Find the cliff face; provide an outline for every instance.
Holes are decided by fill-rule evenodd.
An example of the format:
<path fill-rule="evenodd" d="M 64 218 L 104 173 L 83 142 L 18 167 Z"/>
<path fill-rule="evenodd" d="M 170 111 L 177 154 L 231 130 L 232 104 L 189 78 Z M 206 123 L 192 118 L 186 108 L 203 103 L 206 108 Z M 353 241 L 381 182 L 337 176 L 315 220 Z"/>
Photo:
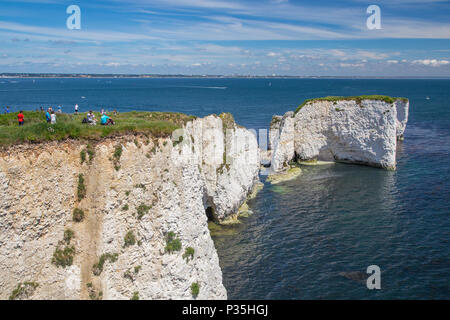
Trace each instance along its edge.
<path fill-rule="evenodd" d="M 409 102 L 404 100 L 398 99 L 391 103 L 380 100 L 364 99 L 360 100 L 342 100 L 334 101 L 318 100 L 305 104 L 296 114 L 288 113 L 284 116 L 279 129 L 279 138 L 275 141 L 272 159 L 272 170 L 276 172 L 281 171 L 286 166 L 288 162 L 296 157 L 301 160 L 313 160 L 335 161 L 364 164 L 378 167 L 395 169 L 396 163 L 396 152 L 397 140 L 402 138 L 407 123 Z"/>
<path fill-rule="evenodd" d="M 191 286 L 194 282 L 200 284 L 198 299 L 226 299 L 218 257 L 208 230 L 206 210 L 211 207 L 217 219 L 225 218 L 241 205 L 257 180 L 257 173 L 251 161 L 244 165 L 244 159 L 254 159 L 257 169 L 259 160 L 256 138 L 248 131 L 233 125 L 228 139 L 223 134 L 222 118 L 211 116 L 189 122 L 181 134 L 183 138 L 161 138 L 125 136 L 108 139 L 91 146 L 75 141 L 11 147 L 0 156 L 0 273 L 0 299 L 8 299 L 12 293 L 18 299 L 129 299 L 134 296 L 143 299 L 192 299 Z M 224 149 L 231 160 L 228 165 L 223 165 Z M 214 147 L 222 151 L 220 155 L 210 151 Z M 84 152 L 86 159 L 82 164 L 80 159 Z"/>

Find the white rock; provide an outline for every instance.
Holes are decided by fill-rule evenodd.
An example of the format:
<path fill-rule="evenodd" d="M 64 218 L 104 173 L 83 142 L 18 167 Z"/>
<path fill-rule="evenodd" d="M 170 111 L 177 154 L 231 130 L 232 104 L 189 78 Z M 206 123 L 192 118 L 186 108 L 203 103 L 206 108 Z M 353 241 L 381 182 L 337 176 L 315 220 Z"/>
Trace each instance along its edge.
<path fill-rule="evenodd" d="M 360 104 L 356 100 L 324 101 L 315 101 L 308 103 L 293 116 L 292 120 L 287 120 L 292 113 L 286 114 L 280 128 L 280 136 L 275 145 L 275 149 L 272 156 L 272 170 L 276 172 L 282 171 L 286 163 L 296 157 L 300 160 L 310 160 L 315 159 L 325 161 L 335 161 L 362 164 L 394 169 L 396 165 L 396 154 L 397 138 L 402 136 L 406 126 L 408 115 L 409 102 L 398 99 L 392 104 L 379 100 L 362 100 Z M 292 141 L 294 145 L 294 151 L 292 151 Z"/>
<path fill-rule="evenodd" d="M 147 137 L 125 136 L 102 141 L 95 146 L 95 155 L 91 164 L 80 164 L 80 153 L 86 146 L 77 141 L 31 145 L 14 146 L 0 156 L 0 281 L 0 299 L 7 299 L 19 282 L 34 281 L 40 284 L 30 299 L 89 299 L 90 294 L 103 292 L 103 299 L 129 299 L 138 291 L 140 299 L 192 299 L 190 287 L 193 282 L 200 283 L 199 299 L 227 299 L 218 257 L 208 229 L 205 209 L 209 206 L 214 207 L 217 218 L 222 219 L 235 212 L 244 201 L 258 179 L 259 153 L 256 138 L 251 132 L 227 121 L 230 130 L 224 136 L 223 121 L 216 115 L 188 122 L 182 131 L 183 141 L 173 146 L 174 139 L 155 139 L 146 144 Z M 59 268 L 50 262 L 57 245 L 64 249 L 63 234 L 68 227 L 74 231 L 75 236 L 70 243 L 76 250 L 72 267 Z M 119 254 L 116 262 L 106 261 L 100 276 L 93 276 L 92 267 L 104 253 Z M 171 254 L 165 252 L 167 232 L 174 232 L 182 245 L 182 250 Z M 77 198 L 78 176 L 84 174 L 87 196 L 79 202 Z M 117 144 L 121 144 L 120 170 L 116 172 L 111 157 Z M 78 224 L 72 221 L 73 208 L 82 208 L 86 218 Z M 124 238 L 130 230 L 138 243 L 124 248 Z M 188 262 L 181 257 L 188 246 L 195 249 L 194 259 Z M 147 211 L 139 220 L 137 212 L 140 205 L 147 205 Z M 128 271 L 133 275 L 133 281 L 123 275 Z M 139 272 L 134 273 L 134 268 L 140 266 Z M 139 147 L 134 144 L 134 139 L 138 140 Z M 91 290 L 86 286 L 92 282 Z M 224 153 L 228 161 L 224 163 Z"/>

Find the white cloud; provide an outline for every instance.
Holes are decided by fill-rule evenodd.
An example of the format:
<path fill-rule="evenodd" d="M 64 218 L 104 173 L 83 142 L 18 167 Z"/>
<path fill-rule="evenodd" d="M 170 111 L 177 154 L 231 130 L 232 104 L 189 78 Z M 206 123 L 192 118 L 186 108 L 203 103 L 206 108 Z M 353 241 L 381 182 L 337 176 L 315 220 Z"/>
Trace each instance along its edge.
<path fill-rule="evenodd" d="M 416 64 L 423 65 L 427 66 L 436 67 L 450 64 L 450 61 L 446 60 L 428 59 L 423 59 L 421 60 L 415 60 L 411 63 Z"/>
<path fill-rule="evenodd" d="M 339 66 L 345 68 L 350 67 L 355 68 L 359 67 L 363 67 L 366 66 L 362 63 L 340 63 Z"/>

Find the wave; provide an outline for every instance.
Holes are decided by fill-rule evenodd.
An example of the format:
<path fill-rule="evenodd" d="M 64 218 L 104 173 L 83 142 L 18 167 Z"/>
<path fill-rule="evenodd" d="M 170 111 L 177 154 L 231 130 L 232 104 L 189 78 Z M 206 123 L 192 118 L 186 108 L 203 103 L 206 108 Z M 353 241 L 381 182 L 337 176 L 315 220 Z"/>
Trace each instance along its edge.
<path fill-rule="evenodd" d="M 224 86 L 223 86 L 182 86 L 179 88 L 188 88 L 205 89 L 209 89 L 224 90 L 228 88 Z"/>

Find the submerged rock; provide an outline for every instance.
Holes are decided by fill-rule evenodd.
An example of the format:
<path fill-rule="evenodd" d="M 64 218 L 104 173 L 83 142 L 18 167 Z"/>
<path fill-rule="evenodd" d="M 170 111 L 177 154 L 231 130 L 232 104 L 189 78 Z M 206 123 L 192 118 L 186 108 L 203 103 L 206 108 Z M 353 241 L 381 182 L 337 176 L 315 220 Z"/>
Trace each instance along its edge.
<path fill-rule="evenodd" d="M 363 272 L 357 271 L 352 271 L 348 272 L 340 272 L 339 275 L 348 279 L 353 280 L 359 282 L 363 282 L 367 280 L 368 276 L 368 274 Z"/>
<path fill-rule="evenodd" d="M 300 175 L 302 171 L 300 168 L 296 167 L 292 167 L 285 171 L 278 173 L 276 173 L 269 175 L 266 181 L 270 182 L 272 185 L 287 181 L 292 180 L 299 176 Z"/>

